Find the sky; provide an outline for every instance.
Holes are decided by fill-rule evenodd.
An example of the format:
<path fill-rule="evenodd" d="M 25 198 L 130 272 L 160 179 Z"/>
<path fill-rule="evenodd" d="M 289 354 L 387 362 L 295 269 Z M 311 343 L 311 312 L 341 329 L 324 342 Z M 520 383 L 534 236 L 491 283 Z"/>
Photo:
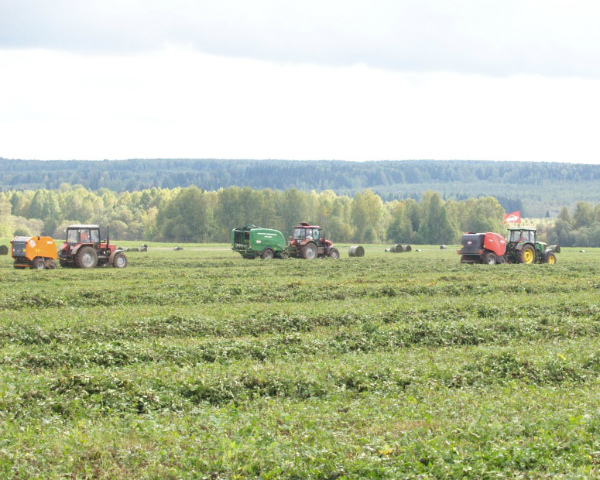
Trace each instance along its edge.
<path fill-rule="evenodd" d="M 282 0 L 0 0 L 0 157 L 16 159 L 85 159 L 171 158 L 377 160 L 431 159 L 499 160 L 600 163 L 600 143 L 596 139 L 600 125 L 600 2 L 593 0 L 310 0 L 295 2 Z"/>

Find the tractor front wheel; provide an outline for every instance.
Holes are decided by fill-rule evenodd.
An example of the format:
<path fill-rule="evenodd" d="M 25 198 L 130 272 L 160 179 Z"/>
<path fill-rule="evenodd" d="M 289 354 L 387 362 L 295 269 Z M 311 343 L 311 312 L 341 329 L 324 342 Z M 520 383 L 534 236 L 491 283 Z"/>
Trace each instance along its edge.
<path fill-rule="evenodd" d="M 493 252 L 489 251 L 483 254 L 482 259 L 482 263 L 490 265 L 495 265 L 497 262 L 497 258 L 496 256 Z"/>
<path fill-rule="evenodd" d="M 517 252 L 517 260 L 521 263 L 530 264 L 535 261 L 535 251 L 531 245 L 524 245 L 522 249 Z"/>
<path fill-rule="evenodd" d="M 118 253 L 114 256 L 112 266 L 115 268 L 124 268 L 127 266 L 128 262 L 127 257 L 122 253 Z"/>
<path fill-rule="evenodd" d="M 77 253 L 75 260 L 76 263 L 79 268 L 93 268 L 97 266 L 98 259 L 96 251 L 91 247 L 82 247 Z"/>
<path fill-rule="evenodd" d="M 338 249 L 336 248 L 331 248 L 330 252 L 329 253 L 329 257 L 333 259 L 338 259 L 340 258 L 340 254 Z"/>
<path fill-rule="evenodd" d="M 307 244 L 301 248 L 301 254 L 302 258 L 310 260 L 316 258 L 317 254 L 317 248 L 315 244 L 313 243 L 309 243 Z"/>
<path fill-rule="evenodd" d="M 551 264 L 555 264 L 557 263 L 556 254 L 555 256 L 554 252 L 548 252 L 545 256 L 544 261 L 546 263 Z"/>

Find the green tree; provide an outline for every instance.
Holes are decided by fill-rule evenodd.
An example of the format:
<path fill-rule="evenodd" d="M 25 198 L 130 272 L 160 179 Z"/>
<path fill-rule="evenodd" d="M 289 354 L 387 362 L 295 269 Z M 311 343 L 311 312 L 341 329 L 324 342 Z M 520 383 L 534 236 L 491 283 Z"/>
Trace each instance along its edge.
<path fill-rule="evenodd" d="M 386 236 L 387 240 L 393 243 L 405 243 L 412 242 L 414 233 L 408 209 L 405 202 L 394 201 L 389 204 L 390 218 L 386 231 Z"/>
<path fill-rule="evenodd" d="M 594 220 L 594 213 L 589 203 L 585 202 L 577 202 L 575 210 L 573 216 L 573 225 L 574 229 L 578 229 L 582 227 L 586 227 L 591 225 Z"/>
<path fill-rule="evenodd" d="M 354 227 L 354 241 L 359 242 L 369 241 L 370 242 L 377 242 L 381 238 L 383 229 L 381 223 L 384 212 L 383 203 L 380 197 L 374 193 L 369 188 L 363 193 L 357 193 L 354 198 L 352 205 L 352 223 Z"/>
<path fill-rule="evenodd" d="M 213 240 L 214 224 L 214 213 L 209 193 L 205 192 L 194 186 L 181 190 L 179 194 L 169 202 L 165 206 L 157 215 L 157 226 L 160 240 L 173 240 L 185 242 L 204 242 Z"/>

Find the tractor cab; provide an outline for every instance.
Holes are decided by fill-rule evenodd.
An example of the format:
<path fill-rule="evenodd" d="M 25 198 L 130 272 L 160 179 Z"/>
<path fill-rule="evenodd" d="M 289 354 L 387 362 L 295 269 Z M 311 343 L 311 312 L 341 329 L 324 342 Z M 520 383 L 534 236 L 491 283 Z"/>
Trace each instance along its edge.
<path fill-rule="evenodd" d="M 548 248 L 546 243 L 536 241 L 536 229 L 531 227 L 518 227 L 516 228 L 509 228 L 506 253 L 507 260 L 512 263 L 556 263 L 555 247 Z"/>
<path fill-rule="evenodd" d="M 312 226 L 306 223 L 301 223 L 300 225 L 295 227 L 291 239 L 295 243 L 302 243 L 306 241 L 315 241 L 315 243 L 322 244 L 327 242 L 324 231 L 318 226 Z"/>
<path fill-rule="evenodd" d="M 79 244 L 96 244 L 100 243 L 100 231 L 98 226 L 92 225 L 72 225 L 67 228 L 66 243 L 72 246 Z"/>
<path fill-rule="evenodd" d="M 326 239 L 324 230 L 318 226 L 309 224 L 305 222 L 302 222 L 295 227 L 291 236 L 288 249 L 290 256 L 311 259 L 318 257 L 322 258 L 328 256 L 334 258 L 339 258 L 339 251 L 334 247 L 332 242 Z"/>
<path fill-rule="evenodd" d="M 508 238 L 508 243 L 516 244 L 523 243 L 531 243 L 535 244 L 536 234 L 536 230 L 529 228 L 510 228 Z"/>

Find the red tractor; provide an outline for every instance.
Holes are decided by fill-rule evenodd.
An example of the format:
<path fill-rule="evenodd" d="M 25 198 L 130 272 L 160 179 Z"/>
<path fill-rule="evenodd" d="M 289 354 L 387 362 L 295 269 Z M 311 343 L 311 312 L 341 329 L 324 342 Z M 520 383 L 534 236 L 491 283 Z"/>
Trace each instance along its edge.
<path fill-rule="evenodd" d="M 66 231 L 66 240 L 59 249 L 58 254 L 59 263 L 63 267 L 94 268 L 94 267 L 111 265 L 116 268 L 123 268 L 127 266 L 128 262 L 127 258 L 123 252 L 114 245 L 109 244 L 108 228 L 106 239 L 103 243 L 100 237 L 100 229 L 98 225 L 69 225 Z"/>
<path fill-rule="evenodd" d="M 309 259 L 329 257 L 337 260 L 340 256 L 338 249 L 334 247 L 331 241 L 326 239 L 324 231 L 318 226 L 311 225 L 307 223 L 303 222 L 295 227 L 286 252 L 292 257 Z"/>

